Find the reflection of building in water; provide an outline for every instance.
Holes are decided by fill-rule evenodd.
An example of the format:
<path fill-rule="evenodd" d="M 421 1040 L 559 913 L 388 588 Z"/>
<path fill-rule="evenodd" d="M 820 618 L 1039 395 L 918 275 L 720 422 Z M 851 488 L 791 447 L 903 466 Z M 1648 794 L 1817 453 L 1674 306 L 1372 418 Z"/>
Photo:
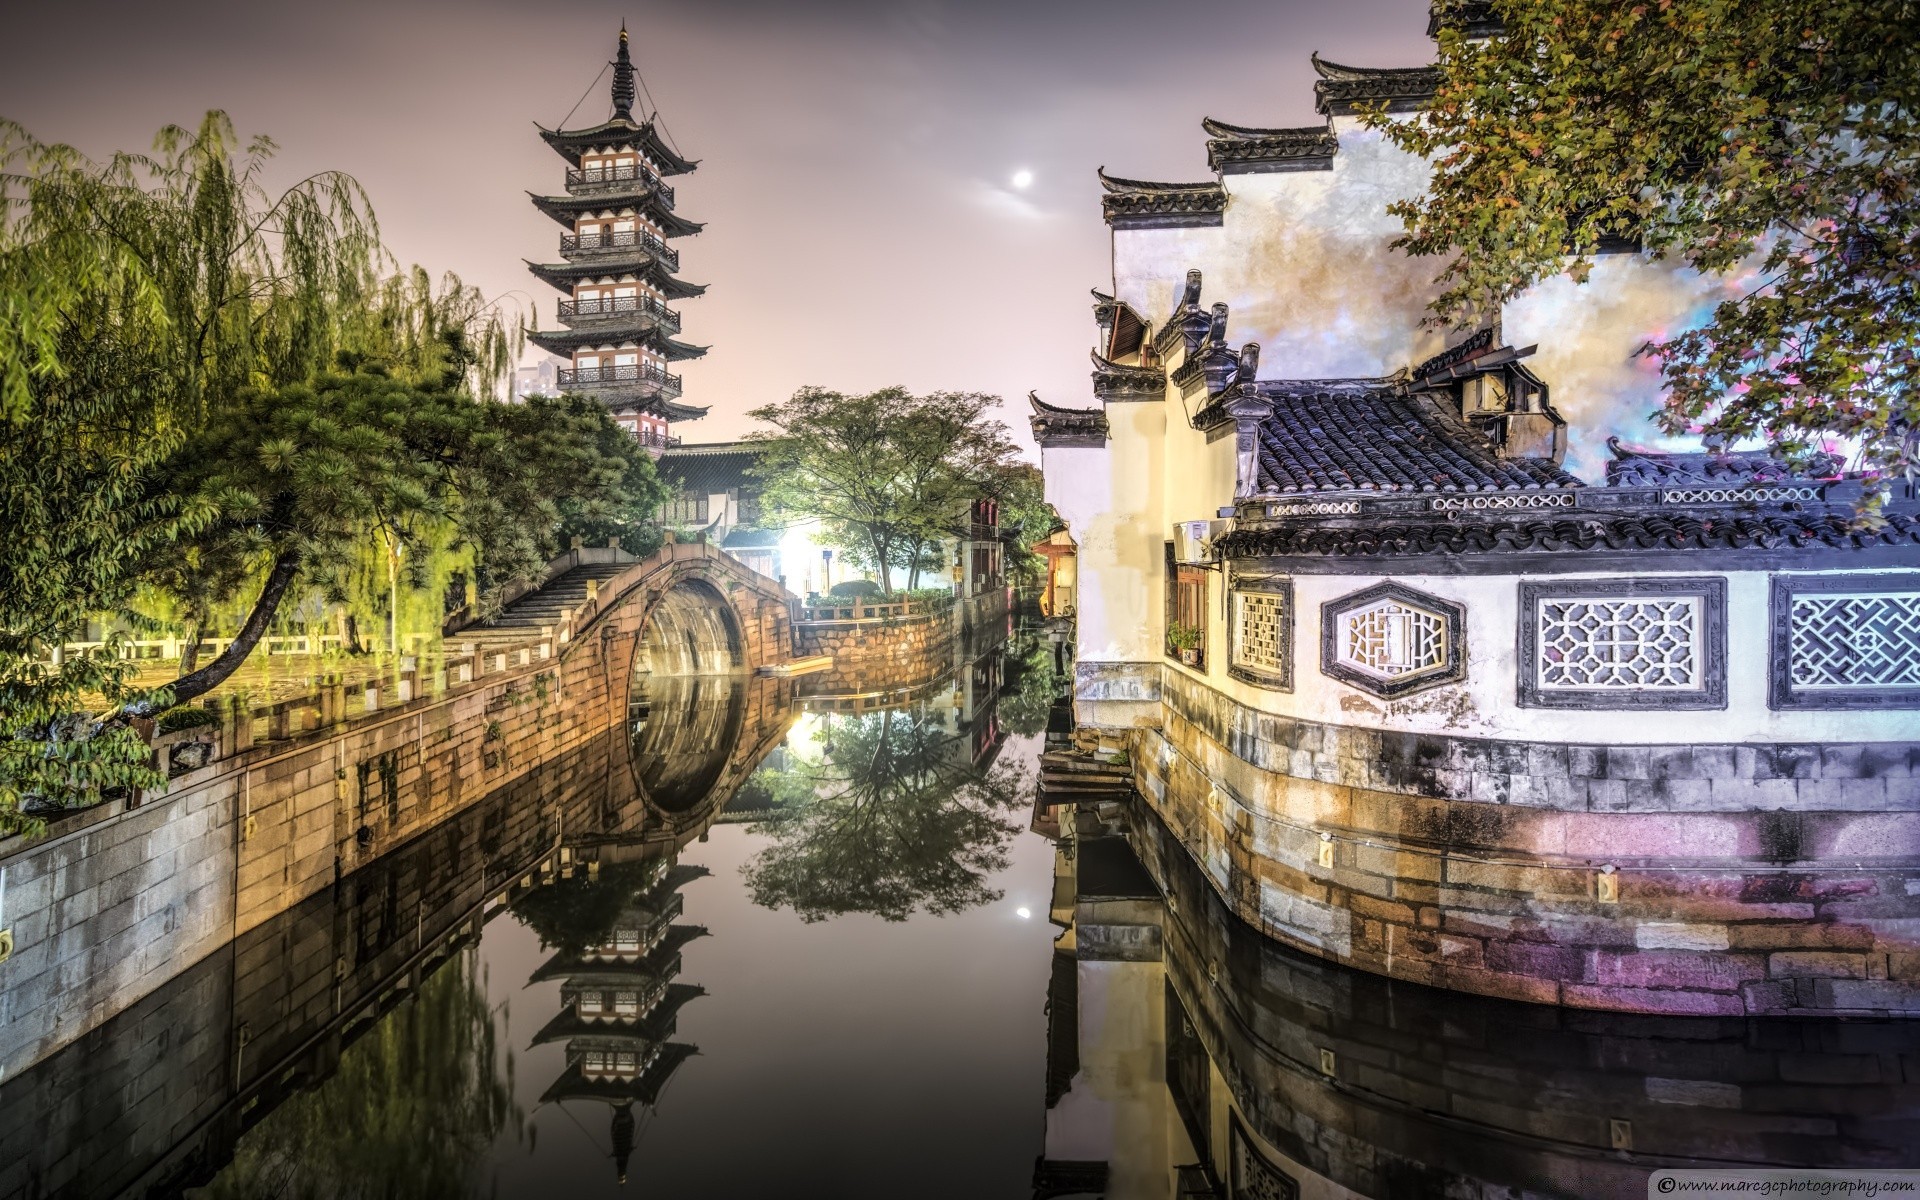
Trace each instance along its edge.
<path fill-rule="evenodd" d="M 672 1041 L 679 1008 L 704 990 L 675 980 L 681 969 L 681 947 L 706 933 L 703 927 L 674 923 L 684 910 L 680 887 L 707 874 L 705 868 L 677 865 L 670 853 L 648 859 L 607 865 L 592 861 L 544 895 L 561 901 L 551 905 L 591 922 L 606 891 L 631 891 L 604 928 L 589 932 L 590 945 L 564 946 L 534 973 L 529 983 L 561 980 L 561 1010 L 534 1036 L 533 1045 L 565 1042 L 567 1067 L 542 1096 L 542 1104 L 592 1099 L 612 1106 L 612 1146 L 618 1174 L 624 1181 L 636 1126 L 633 1107 L 654 1105 L 669 1078 L 696 1047 Z M 556 932 L 542 928 L 543 940 Z"/>
<path fill-rule="evenodd" d="M 1230 915 L 1189 855 L 1141 805 L 1063 805 L 1053 917 L 1063 928 L 1049 990 L 1046 1149 L 1036 1168 L 1035 1196 L 1103 1195 L 1107 1199 L 1194 1197 L 1644 1197 L 1652 1171 L 1747 1166 L 1881 1168 L 1920 1167 L 1920 1089 L 1909 1066 L 1920 1052 L 1920 1027 L 1900 1020 L 1650 1016 L 1579 1012 L 1444 992 L 1340 967 L 1281 947 Z"/>

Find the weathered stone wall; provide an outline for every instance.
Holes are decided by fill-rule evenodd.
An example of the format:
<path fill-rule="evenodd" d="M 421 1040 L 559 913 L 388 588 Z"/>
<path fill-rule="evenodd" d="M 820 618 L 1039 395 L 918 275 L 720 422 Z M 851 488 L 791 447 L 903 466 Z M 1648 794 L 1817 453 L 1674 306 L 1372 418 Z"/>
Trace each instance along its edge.
<path fill-rule="evenodd" d="M 625 593 L 609 597 L 596 619 L 555 654 L 442 694 L 239 752 L 172 780 L 166 792 L 131 808 L 106 806 L 61 825 L 44 839 L 0 841 L 0 927 L 13 929 L 16 953 L 0 967 L 0 1080 L 22 1070 L 130 1005 L 219 947 L 299 904 L 545 762 L 561 760 L 624 721 L 637 645 L 654 607 L 672 590 L 690 588 L 733 612 L 747 667 L 789 659 L 788 598 L 769 582 L 707 545 L 670 546 L 623 577 Z"/>
<path fill-rule="evenodd" d="M 241 1131 L 285 1096 L 330 1074 L 344 1046 L 420 982 L 421 975 L 473 940 L 487 901 L 510 889 L 553 852 L 563 826 L 577 824 L 580 810 L 598 806 L 609 762 L 625 758 L 621 732 L 614 729 L 560 763 L 547 764 L 347 879 L 341 887 L 323 890 L 227 944 L 87 1034 L 65 1053 L 0 1081 L 0 1128 L 7 1130 L 10 1153 L 0 1164 L 0 1196 L 109 1196 L 155 1188 L 163 1194 L 204 1181 L 230 1157 Z"/>
<path fill-rule="evenodd" d="M 1471 992 L 1587 1008 L 1679 1013 L 1920 1012 L 1920 745 L 1560 747 L 1333 726 L 1259 713 L 1170 670 L 1153 688 L 1138 680 L 1134 692 L 1158 692 L 1162 726 L 1129 733 L 1136 785 L 1239 915 L 1284 943 L 1378 973 Z"/>
<path fill-rule="evenodd" d="M 1307 1171 L 1364 1196 L 1495 1195 L 1577 1196 L 1597 1200 L 1646 1196 L 1650 1171 L 1683 1159 L 1825 1168 L 1910 1166 L 1920 1134 L 1909 1062 L 1920 1047 L 1920 1023 L 1896 1020 L 1831 1022 L 1735 1017 L 1672 1018 L 1571 1012 L 1400 985 L 1315 960 L 1274 944 L 1230 916 L 1204 876 L 1157 820 L 1136 820 L 1131 839 L 1169 896 L 1164 945 L 1171 994 L 1168 1045 L 1177 1043 L 1181 1013 L 1190 1019 L 1213 1069 L 1207 1103 L 1214 1164 L 1229 1162 L 1229 1119 L 1236 1119 L 1298 1172 L 1304 1194 L 1317 1194 Z"/>

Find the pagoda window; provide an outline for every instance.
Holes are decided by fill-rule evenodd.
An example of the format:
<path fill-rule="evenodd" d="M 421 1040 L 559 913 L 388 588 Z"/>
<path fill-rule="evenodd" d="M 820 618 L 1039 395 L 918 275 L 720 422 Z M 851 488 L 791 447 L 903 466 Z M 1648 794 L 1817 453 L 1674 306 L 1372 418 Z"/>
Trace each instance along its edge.
<path fill-rule="evenodd" d="M 611 231 L 615 233 L 632 233 L 635 229 L 635 221 L 629 217 L 624 219 L 616 219 L 611 222 Z"/>
<path fill-rule="evenodd" d="M 622 1015 L 636 1015 L 639 1010 L 639 996 L 637 991 L 620 991 L 615 993 L 614 1006 L 615 1012 Z"/>
<path fill-rule="evenodd" d="M 598 1014 L 604 1011 L 604 998 L 602 993 L 598 991 L 584 991 L 579 995 L 578 1008 L 582 1014 Z"/>
<path fill-rule="evenodd" d="M 581 354 L 576 357 L 575 367 L 585 369 L 598 368 L 601 364 L 600 356 L 593 354 Z"/>
<path fill-rule="evenodd" d="M 638 364 L 638 356 L 634 353 L 614 353 L 613 358 L 613 364 L 616 368 L 624 366 L 634 366 Z"/>

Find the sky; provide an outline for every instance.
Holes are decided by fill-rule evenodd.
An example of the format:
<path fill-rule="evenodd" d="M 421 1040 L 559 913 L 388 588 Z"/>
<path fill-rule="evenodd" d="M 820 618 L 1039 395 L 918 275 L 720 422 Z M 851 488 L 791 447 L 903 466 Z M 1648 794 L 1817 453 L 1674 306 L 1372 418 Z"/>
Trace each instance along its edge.
<path fill-rule="evenodd" d="M 906 0 L 708 0 L 341 1 L 311 5 L 217 0 L 59 5 L 0 3 L 0 116 L 94 156 L 149 146 L 156 129 L 224 108 L 243 134 L 268 133 L 280 146 L 272 180 L 283 186 L 321 170 L 344 170 L 366 186 L 395 257 L 459 277 L 553 328 L 556 293 L 527 274 L 523 260 L 557 261 L 558 226 L 530 206 L 527 191 L 561 192 L 563 161 L 539 140 L 533 124 L 592 125 L 610 113 L 605 65 L 623 19 L 662 128 L 699 169 L 675 180 L 679 212 L 707 229 L 680 242 L 683 278 L 710 285 L 706 296 L 682 301 L 683 340 L 712 347 L 706 357 L 680 364 L 688 403 L 712 406 L 708 418 L 675 428 L 690 441 L 730 440 L 752 427 L 745 413 L 808 384 L 855 392 L 886 386 L 984 392 L 1004 398 L 1003 419 L 1027 447 L 1027 392 L 1059 404 L 1092 406 L 1087 357 L 1094 334 L 1088 289 L 1111 283 L 1110 240 L 1100 214 L 1096 168 L 1136 179 L 1207 179 L 1202 117 L 1258 126 L 1315 124 L 1308 53 L 1369 66 L 1417 65 L 1432 58 L 1423 0 Z"/>

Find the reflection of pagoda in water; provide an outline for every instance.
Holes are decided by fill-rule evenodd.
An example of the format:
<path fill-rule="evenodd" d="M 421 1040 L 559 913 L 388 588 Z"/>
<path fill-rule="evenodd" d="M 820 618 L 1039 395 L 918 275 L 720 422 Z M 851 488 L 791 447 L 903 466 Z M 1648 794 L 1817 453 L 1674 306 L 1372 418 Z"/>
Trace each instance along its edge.
<path fill-rule="evenodd" d="M 561 1010 L 533 1037 L 533 1045 L 565 1042 L 567 1067 L 541 1097 L 541 1104 L 591 1099 L 612 1107 L 611 1138 L 617 1173 L 624 1182 L 637 1126 L 634 1109 L 652 1107 L 681 1063 L 698 1051 L 690 1044 L 673 1041 L 679 1009 L 705 989 L 674 981 L 682 968 L 681 948 L 707 932 L 702 926 L 674 923 L 683 911 L 682 886 L 709 873 L 704 867 L 679 865 L 671 853 L 634 862 L 610 864 L 604 874 L 598 861 L 589 862 L 584 872 L 557 886 L 573 888 L 587 910 L 594 890 L 611 886 L 633 889 L 596 943 L 579 948 L 563 947 L 534 973 L 529 982 L 561 981 Z"/>

